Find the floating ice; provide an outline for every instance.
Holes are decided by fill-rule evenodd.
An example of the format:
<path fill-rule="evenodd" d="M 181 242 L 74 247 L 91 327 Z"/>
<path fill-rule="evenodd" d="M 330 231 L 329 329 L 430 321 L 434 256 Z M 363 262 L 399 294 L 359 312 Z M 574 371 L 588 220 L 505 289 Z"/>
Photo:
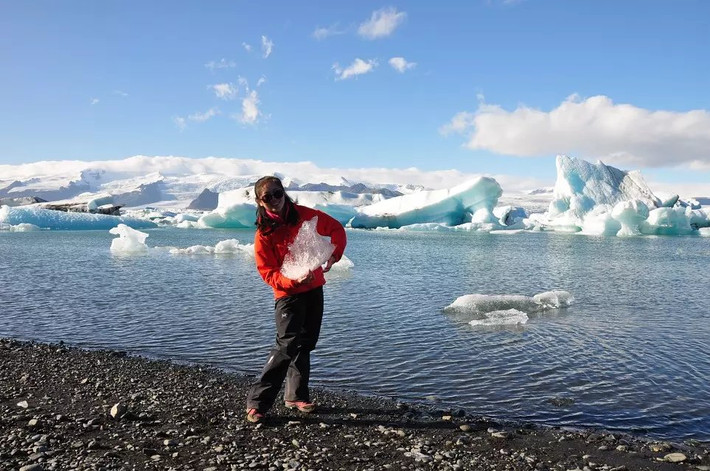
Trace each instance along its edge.
<path fill-rule="evenodd" d="M 295 280 L 299 279 L 326 263 L 335 250 L 335 246 L 331 243 L 329 237 L 322 236 L 316 230 L 318 219 L 317 216 L 308 221 L 304 221 L 301 226 L 298 233 L 292 243 L 290 244 L 281 269 L 281 273 L 286 277 Z"/>
<path fill-rule="evenodd" d="M 643 234 L 652 235 L 685 235 L 693 233 L 696 229 L 690 224 L 695 212 L 689 207 L 677 207 L 671 208 L 661 207 L 650 211 L 647 219 L 640 224 L 640 229 Z"/>
<path fill-rule="evenodd" d="M 358 208 L 358 213 L 350 222 L 350 226 L 354 228 L 374 228 L 379 227 L 398 228 L 412 224 L 433 223 L 442 223 L 450 226 L 454 226 L 468 222 L 481 223 L 498 222 L 492 211 L 502 193 L 501 187 L 494 179 L 486 177 L 480 177 L 449 189 L 418 192 L 392 198 L 371 205 Z M 476 221 L 471 219 L 476 213 Z"/>
<path fill-rule="evenodd" d="M 661 205 L 660 199 L 656 197 L 647 185 L 638 171 L 626 172 L 599 162 L 596 165 L 583 160 L 561 155 L 556 157 L 557 177 L 553 195 L 554 199 L 550 205 L 549 211 L 551 218 L 570 210 L 575 216 L 580 217 L 592 210 L 595 206 L 603 204 L 614 205 L 622 201 L 637 200 L 643 201 L 649 207 L 657 207 Z"/>
<path fill-rule="evenodd" d="M 185 248 L 171 247 L 156 247 L 156 249 L 167 250 L 170 254 L 179 255 L 209 255 L 232 254 L 242 253 L 250 256 L 254 255 L 254 244 L 242 244 L 236 239 L 228 239 L 219 242 L 214 246 L 196 245 Z"/>
<path fill-rule="evenodd" d="M 157 227 L 152 222 L 136 218 L 77 212 L 67 212 L 45 209 L 33 206 L 16 207 L 2 206 L 0 210 L 0 223 L 15 225 L 24 223 L 31 224 L 44 229 L 63 230 L 76 230 L 109 229 L 122 224 L 138 229 Z"/>
<path fill-rule="evenodd" d="M 42 229 L 36 225 L 25 223 L 21 223 L 16 225 L 6 224 L 0 222 L 0 231 L 19 232 L 29 232 L 38 231 Z"/>
<path fill-rule="evenodd" d="M 524 312 L 514 309 L 510 309 L 506 310 L 501 310 L 485 313 L 483 319 L 475 319 L 470 321 L 468 325 L 475 326 L 513 325 L 524 324 L 528 321 L 528 315 Z"/>
<path fill-rule="evenodd" d="M 108 231 L 112 234 L 120 236 L 112 240 L 110 250 L 114 253 L 143 253 L 149 251 L 145 241 L 149 234 L 136 230 L 124 224 L 120 224 Z"/>
<path fill-rule="evenodd" d="M 621 224 L 621 228 L 617 233 L 618 236 L 641 235 L 640 224 L 648 218 L 649 214 L 648 206 L 640 200 L 630 200 L 621 202 L 616 204 L 611 212 L 611 216 Z"/>
<path fill-rule="evenodd" d="M 555 290 L 537 294 L 533 297 L 521 295 L 494 295 L 472 294 L 461 296 L 448 306 L 444 308 L 444 312 L 461 321 L 470 323 L 471 320 L 484 320 L 489 319 L 488 314 L 495 312 L 508 312 L 513 311 L 530 314 L 548 310 L 568 307 L 574 302 L 574 298 L 568 291 Z M 497 313 L 495 317 L 502 317 Z"/>

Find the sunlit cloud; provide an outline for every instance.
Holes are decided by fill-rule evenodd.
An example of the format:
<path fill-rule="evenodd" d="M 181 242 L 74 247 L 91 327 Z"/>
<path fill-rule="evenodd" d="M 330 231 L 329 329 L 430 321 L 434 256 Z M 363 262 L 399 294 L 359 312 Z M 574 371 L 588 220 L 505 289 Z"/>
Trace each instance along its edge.
<path fill-rule="evenodd" d="M 358 34 L 363 37 L 369 39 L 375 39 L 385 37 L 391 35 L 399 25 L 403 23 L 407 16 L 405 12 L 399 12 L 393 7 L 388 7 L 373 12 L 370 19 L 359 25 Z"/>
<path fill-rule="evenodd" d="M 357 57 L 351 65 L 344 69 L 340 67 L 338 63 L 335 63 L 332 67 L 336 75 L 336 80 L 343 80 L 365 74 L 371 72 L 378 65 L 377 61 L 373 59 L 371 60 L 365 61 Z"/>
<path fill-rule="evenodd" d="M 268 58 L 271 54 L 273 49 L 274 43 L 270 39 L 265 36 L 262 35 L 261 39 L 262 45 L 262 53 L 264 58 Z"/>
<path fill-rule="evenodd" d="M 252 50 L 252 46 L 249 44 L 243 41 L 242 46 L 247 52 L 251 52 Z"/>
<path fill-rule="evenodd" d="M 258 107 L 260 103 L 257 92 L 253 90 L 247 94 L 247 95 L 242 101 L 242 111 L 238 118 L 239 121 L 244 124 L 248 124 L 252 125 L 257 123 L 261 114 L 261 112 Z"/>
<path fill-rule="evenodd" d="M 257 88 L 266 83 L 266 77 L 263 76 L 259 78 L 256 84 L 256 86 Z"/>
<path fill-rule="evenodd" d="M 115 95 L 122 96 L 120 97 L 125 97 L 129 96 L 129 94 L 123 91 L 119 90 L 114 90 L 113 93 Z"/>
<path fill-rule="evenodd" d="M 236 67 L 236 63 L 233 61 L 229 61 L 223 58 L 219 61 L 211 61 L 205 64 L 205 67 L 213 71 L 217 69 L 223 69 L 232 68 Z"/>
<path fill-rule="evenodd" d="M 338 24 L 327 27 L 320 27 L 316 28 L 312 34 L 313 37 L 318 40 L 322 40 L 332 36 L 343 34 L 346 32 L 339 28 Z"/>
<path fill-rule="evenodd" d="M 501 154 L 522 157 L 547 156 L 559 154 L 567 154 L 589 160 L 600 159 L 607 163 L 635 168 L 677 166 L 681 165 L 693 168 L 710 168 L 710 112 L 701 109 L 683 112 L 644 109 L 628 104 L 616 104 L 609 97 L 601 95 L 583 99 L 573 94 L 551 111 L 545 111 L 522 105 L 509 112 L 500 106 L 480 102 L 476 112 L 459 112 L 439 130 L 444 134 L 454 132 L 464 134 L 467 138 L 465 146 L 473 150 L 485 150 Z"/>
<path fill-rule="evenodd" d="M 236 98 L 238 95 L 238 88 L 230 83 L 221 83 L 219 84 L 211 85 L 210 87 L 214 92 L 217 97 L 224 100 L 230 100 Z"/>
<path fill-rule="evenodd" d="M 406 71 L 415 67 L 416 63 L 407 61 L 402 57 L 391 57 L 388 62 L 390 66 L 402 74 Z"/>
<path fill-rule="evenodd" d="M 92 98 L 92 101 L 91 99 L 90 103 L 92 106 L 97 104 L 101 101 L 97 98 Z"/>
<path fill-rule="evenodd" d="M 214 107 L 203 113 L 195 113 L 188 116 L 188 120 L 196 122 L 204 122 L 210 119 L 215 116 L 220 114 L 219 108 Z"/>

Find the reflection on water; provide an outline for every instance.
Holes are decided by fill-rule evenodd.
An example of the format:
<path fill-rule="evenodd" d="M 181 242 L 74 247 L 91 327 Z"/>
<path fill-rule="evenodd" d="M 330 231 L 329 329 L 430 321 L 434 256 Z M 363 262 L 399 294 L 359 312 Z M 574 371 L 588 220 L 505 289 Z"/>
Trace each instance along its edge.
<path fill-rule="evenodd" d="M 710 441 L 710 398 L 707 392 L 710 358 L 707 347 L 710 294 L 707 285 L 710 239 L 687 237 L 602 238 L 567 234 L 525 233 L 512 235 L 383 231 L 350 231 L 347 254 L 356 267 L 331 279 L 326 288 L 326 310 L 322 338 L 314 358 L 314 382 L 320 385 L 417 401 L 435 397 L 441 407 L 464 408 L 471 413 L 557 425 L 596 426 L 673 439 L 692 437 Z M 259 278 L 249 255 L 173 255 L 156 249 L 142 256 L 112 256 L 109 249 L 113 237 L 107 231 L 0 233 L 0 335 L 73 344 L 91 348 L 114 348 L 151 356 L 206 364 L 250 374 L 258 373 L 273 341 L 272 292 Z M 529 295 L 554 290 L 568 290 L 577 300 L 568 308 L 528 314 L 528 323 L 498 327 L 474 327 L 442 311 L 462 294 Z M 149 247 L 207 245 L 234 238 L 251 244 L 252 231 L 150 230 Z"/>

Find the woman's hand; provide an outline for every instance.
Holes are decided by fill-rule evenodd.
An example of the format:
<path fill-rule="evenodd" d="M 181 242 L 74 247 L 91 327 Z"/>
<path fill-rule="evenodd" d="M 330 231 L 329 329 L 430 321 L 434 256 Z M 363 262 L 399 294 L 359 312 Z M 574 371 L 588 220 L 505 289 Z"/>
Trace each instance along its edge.
<path fill-rule="evenodd" d="M 313 271 L 309 271 L 307 274 L 300 278 L 295 281 L 300 284 L 307 284 L 311 283 L 314 279 Z"/>
<path fill-rule="evenodd" d="M 325 267 L 323 268 L 323 272 L 325 273 L 329 271 L 332 267 L 334 263 L 336 263 L 335 257 L 333 256 L 332 255 L 326 263 Z"/>

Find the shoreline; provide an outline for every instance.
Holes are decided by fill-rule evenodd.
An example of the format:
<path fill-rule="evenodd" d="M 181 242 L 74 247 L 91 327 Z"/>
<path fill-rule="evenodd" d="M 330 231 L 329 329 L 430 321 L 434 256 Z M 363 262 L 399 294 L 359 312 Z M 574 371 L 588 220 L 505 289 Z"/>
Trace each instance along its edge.
<path fill-rule="evenodd" d="M 136 470 L 308 469 L 319 470 L 441 469 L 446 470 L 691 470 L 710 471 L 710 444 L 691 441 L 676 443 L 599 430 L 571 429 L 493 421 L 464 413 L 346 392 L 313 388 L 313 399 L 320 405 L 317 412 L 307 415 L 285 409 L 279 400 L 263 424 L 251 425 L 244 420 L 246 391 L 253 378 L 212 368 L 151 359 L 110 350 L 87 350 L 72 346 L 0 339 L 0 469 L 31 471 L 75 469 Z"/>

